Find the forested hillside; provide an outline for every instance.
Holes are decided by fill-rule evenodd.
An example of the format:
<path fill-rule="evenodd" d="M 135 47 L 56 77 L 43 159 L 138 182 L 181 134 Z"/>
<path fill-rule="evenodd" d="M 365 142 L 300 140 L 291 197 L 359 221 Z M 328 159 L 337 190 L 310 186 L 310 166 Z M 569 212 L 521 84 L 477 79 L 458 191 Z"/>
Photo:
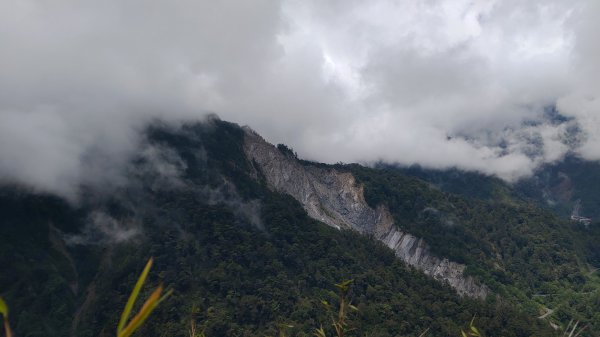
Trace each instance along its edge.
<path fill-rule="evenodd" d="M 582 336 L 600 331 L 600 282 L 592 266 L 600 266 L 599 252 L 595 243 L 600 234 L 597 226 L 584 227 L 558 217 L 534 203 L 517 198 L 487 198 L 449 193 L 393 168 L 368 168 L 357 165 L 336 165 L 331 168 L 352 173 L 364 188 L 366 201 L 374 207 L 386 205 L 400 228 L 425 240 L 438 255 L 467 264 L 467 272 L 491 288 L 493 293 L 484 301 L 460 297 L 450 288 L 407 266 L 394 256 L 393 252 L 374 239 L 348 230 L 338 230 L 310 218 L 300 204 L 289 196 L 270 190 L 243 151 L 244 131 L 236 125 L 214 119 L 208 122 L 175 127 L 157 124 L 147 129 L 145 146 L 130 166 L 129 183 L 106 195 L 85 187 L 77 205 L 16 186 L 3 187 L 0 197 L 0 293 L 12 307 L 11 322 L 18 336 L 114 336 L 119 315 L 140 270 L 150 256 L 156 257 L 150 284 L 163 283 L 175 291 L 171 297 L 161 304 L 139 336 L 187 336 L 190 318 L 195 320 L 208 336 L 251 336 L 276 335 L 278 324 L 289 324 L 288 336 L 310 336 L 319 325 L 331 330 L 329 317 L 321 305 L 321 300 L 335 301 L 333 283 L 354 278 L 350 296 L 359 310 L 352 317 L 353 336 L 417 336 L 428 328 L 428 336 L 456 336 L 473 317 L 486 336 L 561 336 L 550 324 L 564 325 L 572 318 L 592 324 Z M 555 314 L 539 320 L 546 308 L 553 309 Z"/>
<path fill-rule="evenodd" d="M 557 314 L 549 317 L 557 323 L 571 317 L 586 318 L 596 325 L 600 306 L 599 278 L 595 266 L 599 265 L 598 255 L 599 227 L 595 223 L 588 226 L 556 215 L 549 210 L 541 208 L 535 201 L 519 198 L 517 190 L 498 198 L 475 198 L 470 192 L 464 196 L 444 193 L 428 183 L 406 176 L 392 168 L 373 171 L 359 166 L 350 166 L 351 171 L 365 184 L 365 195 L 371 204 L 384 203 L 389 207 L 398 223 L 408 231 L 426 239 L 436 253 L 468 264 L 467 272 L 478 277 L 499 293 L 532 311 L 553 308 Z M 506 184 L 495 190 L 507 189 Z M 489 186 L 496 184 L 492 178 Z"/>

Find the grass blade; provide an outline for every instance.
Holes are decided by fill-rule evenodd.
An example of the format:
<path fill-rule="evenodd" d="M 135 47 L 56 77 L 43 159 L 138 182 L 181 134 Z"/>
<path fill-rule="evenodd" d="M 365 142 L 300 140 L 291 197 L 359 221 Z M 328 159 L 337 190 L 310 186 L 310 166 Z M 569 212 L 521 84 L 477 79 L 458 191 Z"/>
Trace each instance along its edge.
<path fill-rule="evenodd" d="M 157 302 L 157 305 L 161 303 L 163 301 L 173 293 L 173 289 L 169 289 Z"/>
<path fill-rule="evenodd" d="M 118 336 L 123 329 L 129 317 L 134 304 L 145 281 L 148 274 L 153 263 L 153 258 L 150 258 L 147 263 L 134 288 L 128 300 L 124 310 L 122 314 L 118 325 L 117 330 Z"/>
<path fill-rule="evenodd" d="M 162 286 L 159 286 L 151 295 L 146 301 L 138 313 L 124 329 L 119 332 L 118 337 L 129 337 L 138 327 L 142 325 L 151 313 L 157 306 L 159 302 L 163 288 Z"/>
<path fill-rule="evenodd" d="M 12 331 L 11 331 L 9 323 L 8 318 L 9 311 L 8 306 L 4 300 L 0 296 L 0 313 L 3 317 L 3 323 L 6 337 L 12 337 Z"/>
<path fill-rule="evenodd" d="M 4 298 L 0 297 L 0 315 L 1 313 L 4 317 L 8 317 L 8 313 L 9 313 L 7 304 L 6 303 L 3 299 Z"/>
<path fill-rule="evenodd" d="M 12 337 L 12 333 L 9 325 L 8 320 L 5 315 L 4 321 L 4 325 L 5 333 L 6 337 Z"/>

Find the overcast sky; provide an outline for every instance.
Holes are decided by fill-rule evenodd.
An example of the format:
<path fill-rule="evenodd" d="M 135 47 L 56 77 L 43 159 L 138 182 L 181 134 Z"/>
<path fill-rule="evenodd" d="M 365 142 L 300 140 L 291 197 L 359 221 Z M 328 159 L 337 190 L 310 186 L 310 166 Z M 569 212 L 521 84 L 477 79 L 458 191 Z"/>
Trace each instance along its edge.
<path fill-rule="evenodd" d="M 0 181 L 15 181 L 64 195 L 71 195 L 81 181 L 110 179 L 135 147 L 137 131 L 155 116 L 170 121 L 198 119 L 210 111 L 223 119 L 251 126 L 272 143 L 285 142 L 305 158 L 327 162 L 373 162 L 378 160 L 440 168 L 455 167 L 491 173 L 510 180 L 529 174 L 538 164 L 558 160 L 570 149 L 586 159 L 600 160 L 600 20 L 599 0 L 504 0 L 340 1 L 302 0 L 297 1 L 73 0 L 5 0 L 0 2 Z M 565 119 L 549 118 L 547 112 L 554 107 Z"/>

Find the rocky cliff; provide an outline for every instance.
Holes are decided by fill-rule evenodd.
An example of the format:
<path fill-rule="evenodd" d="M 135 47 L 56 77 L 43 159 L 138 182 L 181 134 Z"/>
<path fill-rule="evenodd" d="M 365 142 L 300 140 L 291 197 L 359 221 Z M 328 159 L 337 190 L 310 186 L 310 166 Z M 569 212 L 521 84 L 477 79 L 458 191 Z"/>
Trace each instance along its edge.
<path fill-rule="evenodd" d="M 391 215 L 385 207 L 371 208 L 365 201 L 362 186 L 358 186 L 352 174 L 331 169 L 301 164 L 295 157 L 283 153 L 249 128 L 245 128 L 245 137 L 244 150 L 248 158 L 264 176 L 270 188 L 290 195 L 300 202 L 311 217 L 339 229 L 351 229 L 372 236 L 381 241 L 394 251 L 399 258 L 430 276 L 443 282 L 447 282 L 461 295 L 477 298 L 485 298 L 489 292 L 488 288 L 475 282 L 473 278 L 463 276 L 465 266 L 431 254 L 428 245 L 421 239 L 401 231 L 395 226 Z"/>

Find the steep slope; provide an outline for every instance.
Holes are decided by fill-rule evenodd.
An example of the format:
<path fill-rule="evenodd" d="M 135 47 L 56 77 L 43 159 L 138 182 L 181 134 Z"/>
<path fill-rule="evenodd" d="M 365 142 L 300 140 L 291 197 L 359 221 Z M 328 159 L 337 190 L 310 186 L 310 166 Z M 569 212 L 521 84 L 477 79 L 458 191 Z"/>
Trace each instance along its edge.
<path fill-rule="evenodd" d="M 401 231 L 395 226 L 388 210 L 382 206 L 372 209 L 365 201 L 363 190 L 356 182 L 351 173 L 338 171 L 334 169 L 303 165 L 294 157 L 280 151 L 247 127 L 245 133 L 244 149 L 249 159 L 257 164 L 260 172 L 266 179 L 269 186 L 276 191 L 289 194 L 301 203 L 309 216 L 336 228 L 352 229 L 367 235 L 371 235 L 393 250 L 400 259 L 438 280 L 448 282 L 459 294 L 479 298 L 485 298 L 489 292 L 487 287 L 477 284 L 472 277 L 463 276 L 465 266 L 431 254 L 429 247 L 423 240 Z"/>
<path fill-rule="evenodd" d="M 377 165 L 378 170 L 396 171 L 408 176 L 416 177 L 427 182 L 439 190 L 463 196 L 476 204 L 480 201 L 495 202 L 499 201 L 516 204 L 535 204 L 546 212 L 553 212 L 568 232 L 567 236 L 576 241 L 582 255 L 586 257 L 586 261 L 595 266 L 600 265 L 600 234 L 600 221 L 598 217 L 600 213 L 600 164 L 569 156 L 562 161 L 545 165 L 537 169 L 533 176 L 524 178 L 513 184 L 509 184 L 494 177 L 475 172 L 467 172 L 456 169 L 443 170 L 427 169 L 418 166 L 406 167 L 382 164 Z M 573 219 L 571 215 L 579 215 L 580 219 Z"/>
<path fill-rule="evenodd" d="M 569 155 L 563 161 L 545 165 L 538 169 L 532 177 L 519 181 L 514 187 L 525 196 L 537 200 L 540 204 L 552 209 L 563 217 L 568 217 L 575 211 L 579 216 L 591 217 L 593 221 L 600 216 L 600 170 L 600 162 L 586 161 Z"/>
<path fill-rule="evenodd" d="M 158 309 L 140 336 L 186 336 L 190 318 L 196 320 L 209 336 L 275 336 L 278 324 L 288 323 L 294 326 L 288 335 L 309 336 L 316 326 L 330 328 L 328 315 L 319 304 L 323 298 L 333 302 L 332 284 L 352 277 L 355 281 L 351 295 L 360 312 L 351 320 L 358 333 L 373 336 L 414 336 L 428 328 L 431 336 L 453 336 L 474 316 L 488 336 L 556 336 L 547 320 L 565 324 L 571 317 L 586 320 L 590 314 L 573 315 L 583 307 L 593 308 L 597 293 L 589 290 L 586 276 L 580 273 L 570 236 L 557 230 L 555 218 L 525 205 L 518 206 L 474 201 L 431 189 L 427 183 L 395 172 L 348 165 L 331 166 L 302 162 L 268 145 L 262 165 L 248 156 L 248 131 L 230 123 L 212 119 L 206 122 L 179 126 L 153 125 L 145 132 L 146 141 L 128 171 L 129 183 L 105 196 L 87 187 L 78 205 L 71 205 L 55 196 L 41 195 L 18 188 L 0 190 L 0 266 L 0 292 L 13 308 L 11 319 L 19 336 L 113 336 L 118 317 L 139 272 L 150 255 L 156 257 L 150 284 L 161 282 L 175 289 L 175 294 Z M 408 264 L 421 265 L 433 276 L 440 270 L 461 271 L 457 278 L 482 280 L 493 290 L 484 301 L 457 295 L 454 289 L 403 263 L 397 256 L 402 251 Z M 549 296 L 530 301 L 532 295 L 566 290 L 585 293 L 590 302 L 554 300 Z M 556 311 L 542 321 L 543 304 Z M 273 168 L 272 182 L 265 168 Z M 278 186 L 290 188 L 285 194 Z M 336 230 L 337 226 L 354 230 Z"/>
<path fill-rule="evenodd" d="M 453 259 L 467 265 L 466 274 L 475 275 L 495 292 L 514 300 L 556 324 L 568 324 L 564 317 L 576 317 L 590 322 L 592 331 L 600 331 L 599 321 L 594 318 L 599 310 L 600 283 L 596 268 L 600 265 L 600 252 L 598 248 L 600 226 L 595 223 L 588 225 L 572 221 L 537 202 L 522 195 L 521 191 L 492 177 L 452 170 L 448 171 L 418 170 L 419 178 L 425 178 L 427 182 L 406 175 L 407 169 L 382 164 L 375 170 L 355 165 L 337 165 L 337 169 L 352 172 L 359 183 L 364 186 L 365 199 L 372 207 L 383 204 L 387 206 L 395 221 L 405 230 L 426 240 L 435 254 Z M 551 315 L 544 316 L 547 308 L 559 308 Z M 478 191 L 468 184 L 481 183 L 482 190 Z M 443 192 L 449 188 L 460 195 Z"/>
<path fill-rule="evenodd" d="M 456 169 L 439 170 L 423 168 L 419 166 L 403 167 L 381 163 L 376 166 L 380 169 L 394 169 L 405 174 L 427 181 L 441 190 L 470 198 L 490 200 L 512 198 L 521 201 L 534 201 L 540 206 L 551 210 L 561 217 L 568 218 L 574 213 L 594 219 L 600 215 L 600 163 L 596 161 L 588 161 L 572 156 L 567 156 L 563 160 L 538 167 L 531 177 L 525 177 L 512 184 L 507 183 L 495 177 L 475 172 L 469 172 Z"/>
<path fill-rule="evenodd" d="M 437 189 L 450 193 L 456 194 L 471 199 L 494 200 L 504 199 L 518 196 L 515 190 L 513 190 L 509 184 L 496 177 L 477 172 L 465 171 L 454 168 L 442 170 L 433 169 L 429 169 L 416 165 L 407 167 L 380 163 L 375 168 L 384 170 L 389 169 L 396 170 L 407 176 L 415 177 L 429 183 Z"/>

